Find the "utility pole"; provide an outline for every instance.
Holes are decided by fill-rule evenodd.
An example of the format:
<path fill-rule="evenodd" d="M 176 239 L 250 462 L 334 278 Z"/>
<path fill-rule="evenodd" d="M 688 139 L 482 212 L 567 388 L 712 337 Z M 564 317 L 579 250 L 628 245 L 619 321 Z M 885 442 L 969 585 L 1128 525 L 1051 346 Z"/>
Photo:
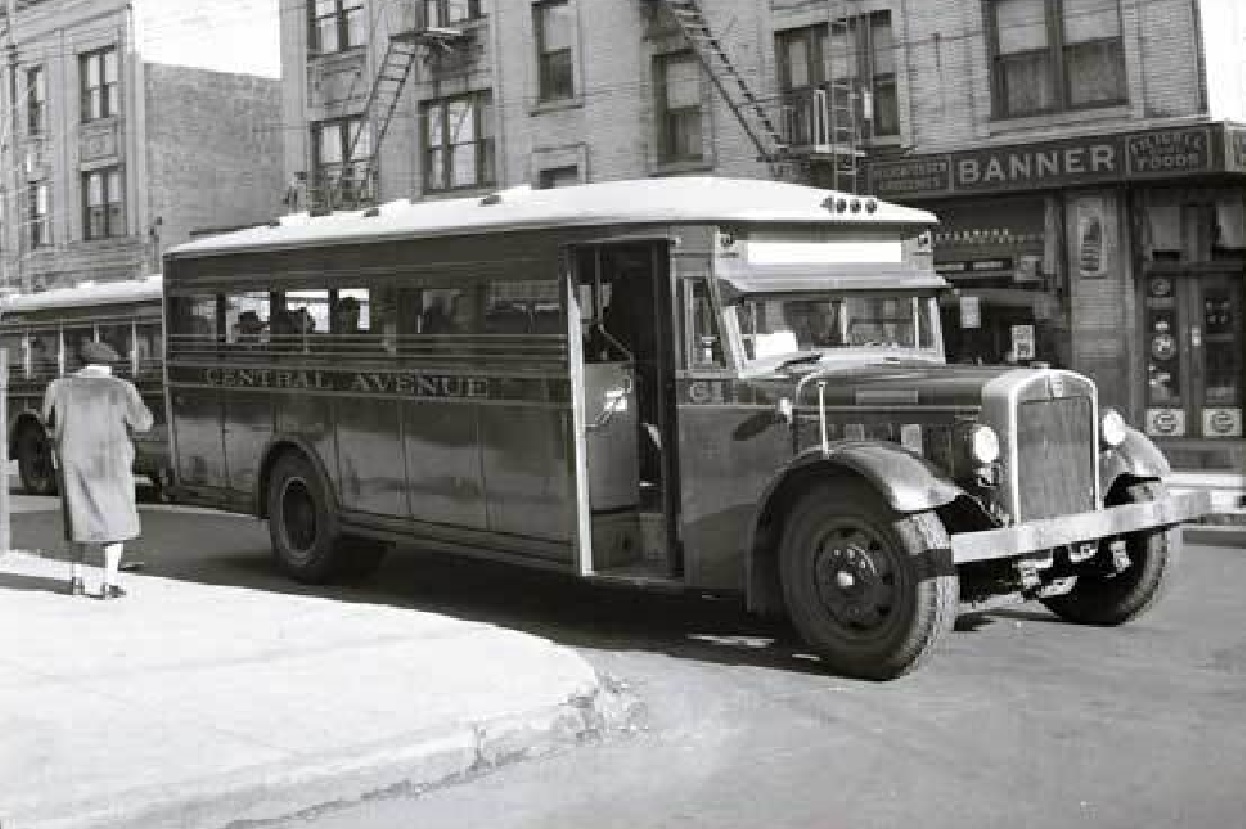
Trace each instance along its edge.
<path fill-rule="evenodd" d="M 0 251 L 0 258 L 4 263 L 3 281 L 6 288 L 22 290 L 21 279 L 21 177 L 18 156 L 18 140 L 20 119 L 18 98 L 18 49 L 15 30 L 17 0 L 7 0 L 6 12 L 7 20 L 7 39 L 6 50 L 8 54 L 9 84 L 8 106 L 10 113 L 7 168 L 9 196 L 5 203 L 6 223 L 4 238 L 4 250 Z"/>

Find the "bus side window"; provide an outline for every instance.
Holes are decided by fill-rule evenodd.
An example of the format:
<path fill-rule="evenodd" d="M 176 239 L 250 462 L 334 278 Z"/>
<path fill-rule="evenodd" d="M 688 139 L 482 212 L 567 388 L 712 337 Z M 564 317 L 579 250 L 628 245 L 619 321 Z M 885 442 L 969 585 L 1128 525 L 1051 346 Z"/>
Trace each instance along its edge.
<path fill-rule="evenodd" d="M 424 309 L 419 333 L 433 335 L 463 335 L 480 333 L 481 324 L 479 302 L 479 292 L 474 288 L 424 289 L 422 305 Z"/>
<path fill-rule="evenodd" d="M 169 349 L 173 354 L 191 356 L 214 353 L 220 334 L 218 330 L 217 297 L 208 295 L 170 298 L 170 312 Z"/>
<path fill-rule="evenodd" d="M 163 359 L 164 345 L 161 327 L 158 323 L 137 324 L 137 336 L 135 344 L 138 369 L 139 375 L 159 374 L 161 367 L 161 363 Z"/>
<path fill-rule="evenodd" d="M 0 337 L 0 346 L 6 354 L 7 361 L 6 365 L 10 377 L 26 374 L 24 358 L 23 338 L 16 333 Z"/>
<path fill-rule="evenodd" d="M 484 334 L 546 334 L 561 333 L 563 328 L 557 281 L 540 281 L 524 280 L 520 281 L 499 281 L 488 284 L 484 313 Z"/>
<path fill-rule="evenodd" d="M 29 363 L 30 369 L 26 377 L 33 378 L 48 378 L 56 376 L 58 371 L 59 335 L 57 331 L 45 331 L 33 331 L 29 336 Z"/>
<path fill-rule="evenodd" d="M 226 323 L 225 334 L 226 342 L 236 348 L 253 349 L 268 342 L 270 333 L 269 329 L 271 300 L 269 292 L 247 292 L 226 296 Z"/>
<path fill-rule="evenodd" d="M 64 373 L 69 374 L 81 369 L 84 365 L 81 355 L 82 348 L 86 343 L 95 339 L 94 325 L 82 327 L 64 328 L 62 333 L 64 348 Z M 124 355 L 117 355 L 124 360 Z"/>
<path fill-rule="evenodd" d="M 133 358 L 131 346 L 131 324 L 125 323 L 123 324 L 110 324 L 98 326 L 99 340 L 110 346 L 116 353 L 119 359 L 116 370 L 120 374 L 124 376 L 130 374 L 133 363 Z"/>

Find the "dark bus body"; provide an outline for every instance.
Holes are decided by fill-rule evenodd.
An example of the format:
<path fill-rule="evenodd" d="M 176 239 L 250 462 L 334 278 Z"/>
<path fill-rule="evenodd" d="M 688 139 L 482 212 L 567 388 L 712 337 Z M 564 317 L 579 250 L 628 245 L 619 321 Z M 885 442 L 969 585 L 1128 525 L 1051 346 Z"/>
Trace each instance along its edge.
<path fill-rule="evenodd" d="M 1163 492 L 1166 463 L 1146 439 L 1100 408 L 1093 382 L 1067 370 L 945 366 L 936 301 L 947 286 L 933 271 L 922 240 L 935 221 L 928 213 L 788 184 L 692 178 L 599 184 L 553 191 L 506 191 L 487 198 L 386 206 L 364 213 L 305 217 L 183 246 L 166 257 L 169 399 L 178 497 L 266 517 L 278 562 L 297 579 L 319 581 L 367 572 L 392 542 L 404 542 L 612 581 L 742 595 L 759 612 L 786 612 L 833 670 L 886 678 L 912 669 L 950 627 L 960 602 L 1041 597 L 1067 619 L 1116 623 L 1138 614 L 1156 595 L 1178 524 L 1206 508 L 1198 499 Z"/>

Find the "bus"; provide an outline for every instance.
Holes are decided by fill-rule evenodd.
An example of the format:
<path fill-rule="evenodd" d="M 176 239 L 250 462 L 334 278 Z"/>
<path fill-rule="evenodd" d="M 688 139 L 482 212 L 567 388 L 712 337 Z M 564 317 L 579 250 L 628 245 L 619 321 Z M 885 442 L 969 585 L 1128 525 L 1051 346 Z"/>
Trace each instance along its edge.
<path fill-rule="evenodd" d="M 875 200 L 781 182 L 688 177 L 602 183 L 550 190 L 510 189 L 480 197 L 417 203 L 399 201 L 362 211 L 288 216 L 270 225 L 179 245 L 164 258 L 170 439 L 178 498 L 265 517 L 276 562 L 296 580 L 319 582 L 365 575 L 398 543 L 503 561 L 608 583 L 739 596 L 753 612 L 786 614 L 829 669 L 852 676 L 889 679 L 917 666 L 946 634 L 962 604 L 1038 598 L 1071 622 L 1119 625 L 1151 605 L 1170 569 L 1179 524 L 1206 509 L 1205 498 L 1166 493 L 1164 459 L 1150 442 L 1100 402 L 1091 379 L 1058 369 L 946 365 L 937 302 L 950 288 L 932 268 L 929 243 L 933 214 Z"/>
<path fill-rule="evenodd" d="M 135 435 L 135 472 L 161 491 L 167 482 L 170 466 L 163 386 L 163 362 L 162 277 L 158 274 L 138 279 L 92 283 L 0 298 L 0 346 L 6 351 L 8 362 L 7 396 L 9 457 L 16 459 L 22 488 L 29 495 L 48 495 L 56 492 L 56 477 L 48 434 L 41 417 L 42 398 L 49 381 L 81 368 L 79 350 L 87 340 L 106 342 L 123 358 L 115 373 L 134 382 L 156 422 L 148 433 Z"/>

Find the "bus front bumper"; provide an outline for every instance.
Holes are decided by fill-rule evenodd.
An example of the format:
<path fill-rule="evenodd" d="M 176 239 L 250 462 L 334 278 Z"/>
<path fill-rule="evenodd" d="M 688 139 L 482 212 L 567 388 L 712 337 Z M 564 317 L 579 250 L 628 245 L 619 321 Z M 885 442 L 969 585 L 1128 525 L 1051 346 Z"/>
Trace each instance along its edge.
<path fill-rule="evenodd" d="M 953 559 L 956 564 L 1009 557 L 1122 535 L 1133 532 L 1174 526 L 1200 517 L 1210 512 L 1210 493 L 1196 491 L 1167 495 L 1161 499 L 1036 520 L 1013 526 L 954 535 L 951 540 Z"/>

